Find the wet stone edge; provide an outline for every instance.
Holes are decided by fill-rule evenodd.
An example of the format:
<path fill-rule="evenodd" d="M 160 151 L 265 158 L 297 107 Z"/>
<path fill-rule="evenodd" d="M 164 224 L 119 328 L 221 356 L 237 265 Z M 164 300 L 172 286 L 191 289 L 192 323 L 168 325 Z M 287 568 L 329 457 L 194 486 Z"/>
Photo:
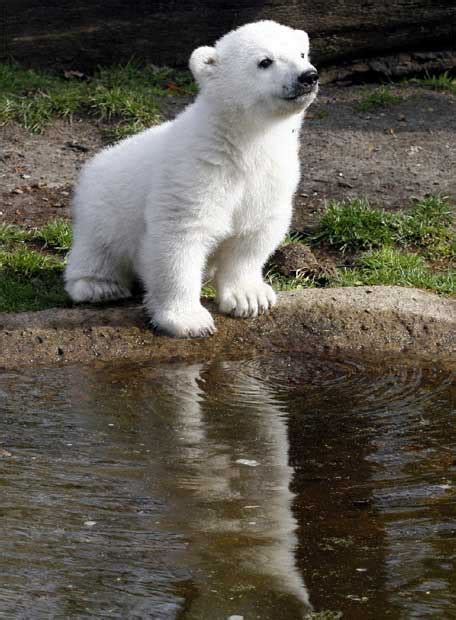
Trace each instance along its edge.
<path fill-rule="evenodd" d="M 237 319 L 221 316 L 210 301 L 206 304 L 215 317 L 218 333 L 211 338 L 182 340 L 157 335 L 150 329 L 144 309 L 138 304 L 97 307 L 78 307 L 17 314 L 0 314 L 0 368 L 107 361 L 142 361 L 165 362 L 246 358 L 258 355 L 306 354 L 341 355 L 381 361 L 386 355 L 416 363 L 433 363 L 456 369 L 456 301 L 412 288 L 372 286 L 366 287 L 331 289 L 311 289 L 280 294 L 278 304 L 269 315 L 251 319 Z"/>

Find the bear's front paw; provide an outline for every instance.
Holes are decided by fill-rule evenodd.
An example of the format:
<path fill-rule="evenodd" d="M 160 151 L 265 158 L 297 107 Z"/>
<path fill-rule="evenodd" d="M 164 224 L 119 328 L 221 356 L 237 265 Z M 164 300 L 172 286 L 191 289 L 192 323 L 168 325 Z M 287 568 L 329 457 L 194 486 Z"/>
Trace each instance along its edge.
<path fill-rule="evenodd" d="M 161 311 L 153 313 L 152 323 L 154 327 L 159 333 L 174 337 L 183 338 L 200 338 L 212 335 L 216 332 L 216 328 L 212 316 L 203 306 L 192 310 L 183 310 Z"/>
<path fill-rule="evenodd" d="M 218 296 L 218 304 L 220 312 L 238 317 L 254 317 L 267 312 L 276 302 L 276 295 L 272 288 L 263 282 L 253 284 L 239 285 L 235 287 L 228 287 L 220 292 Z"/>

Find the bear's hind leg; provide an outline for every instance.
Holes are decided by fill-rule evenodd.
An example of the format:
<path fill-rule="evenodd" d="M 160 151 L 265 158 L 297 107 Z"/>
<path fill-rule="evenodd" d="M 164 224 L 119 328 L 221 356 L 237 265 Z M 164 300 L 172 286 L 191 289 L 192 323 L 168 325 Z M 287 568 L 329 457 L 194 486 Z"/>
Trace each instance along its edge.
<path fill-rule="evenodd" d="M 74 302 L 81 303 L 86 302 L 90 303 L 127 298 L 131 296 L 131 292 L 129 288 L 120 284 L 119 282 L 99 279 L 97 278 L 78 278 L 80 279 L 67 280 L 65 288 L 66 291 Z"/>
<path fill-rule="evenodd" d="M 79 303 L 86 302 L 91 303 L 126 298 L 131 296 L 131 288 L 132 278 L 125 267 L 121 267 L 119 260 L 106 251 L 95 250 L 88 247 L 86 243 L 78 243 L 76 240 L 70 253 L 65 273 L 65 289 L 73 301 Z"/>

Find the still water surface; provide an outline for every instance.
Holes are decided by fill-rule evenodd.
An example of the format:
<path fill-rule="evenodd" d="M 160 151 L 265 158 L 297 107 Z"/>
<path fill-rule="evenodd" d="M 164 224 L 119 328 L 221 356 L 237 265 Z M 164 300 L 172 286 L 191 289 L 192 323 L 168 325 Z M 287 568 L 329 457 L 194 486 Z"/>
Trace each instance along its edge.
<path fill-rule="evenodd" d="M 413 368 L 394 368 L 380 378 L 353 364 L 303 359 L 158 366 L 144 365 L 56 368 L 0 373 L 0 618 L 22 619 L 85 618 L 223 620 L 236 615 L 248 620 L 298 620 L 310 612 L 333 611 L 326 618 L 370 619 L 397 618 L 456 618 L 456 392 L 454 378 Z"/>

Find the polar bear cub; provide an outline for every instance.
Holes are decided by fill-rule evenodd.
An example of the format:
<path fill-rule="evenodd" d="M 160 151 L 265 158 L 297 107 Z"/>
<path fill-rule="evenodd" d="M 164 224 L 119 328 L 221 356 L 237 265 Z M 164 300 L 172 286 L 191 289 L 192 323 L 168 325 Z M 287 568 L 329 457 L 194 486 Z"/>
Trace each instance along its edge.
<path fill-rule="evenodd" d="M 317 96 L 319 74 L 309 61 L 309 41 L 306 33 L 267 20 L 245 25 L 225 35 L 212 47 L 200 47 L 191 54 L 190 68 L 199 86 L 199 96 L 174 120 L 151 128 L 102 151 L 84 167 L 77 185 L 73 202 L 74 240 L 65 274 L 66 290 L 75 302 L 89 302 L 128 297 L 134 280 L 140 279 L 145 287 L 145 305 L 153 324 L 162 332 L 179 337 L 200 337 L 214 334 L 215 328 L 211 314 L 201 305 L 200 296 L 204 274 L 210 274 L 217 289 L 217 303 L 221 312 L 240 317 L 256 316 L 267 311 L 275 302 L 275 292 L 262 279 L 262 267 L 284 236 L 290 224 L 293 197 L 300 175 L 298 154 L 300 126 L 306 109 Z"/>

